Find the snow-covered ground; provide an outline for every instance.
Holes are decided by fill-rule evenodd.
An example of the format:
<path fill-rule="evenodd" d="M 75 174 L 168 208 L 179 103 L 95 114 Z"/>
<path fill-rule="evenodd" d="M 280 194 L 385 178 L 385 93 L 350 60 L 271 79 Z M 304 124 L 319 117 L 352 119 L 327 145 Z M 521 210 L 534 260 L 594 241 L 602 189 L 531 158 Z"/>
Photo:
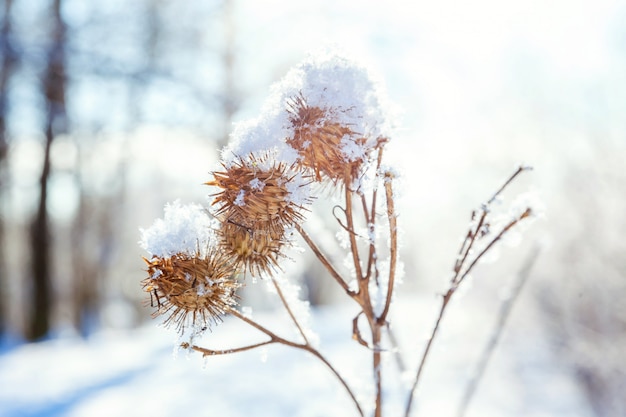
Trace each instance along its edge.
<path fill-rule="evenodd" d="M 86 340 L 64 337 L 39 343 L 22 345 L 6 350 L 0 357 L 0 415 L 8 417 L 27 416 L 182 416 L 357 416 L 357 411 L 342 387 L 315 357 L 305 352 L 275 345 L 247 352 L 204 359 L 198 353 L 174 352 L 174 334 L 150 322 L 137 330 L 99 332 Z M 567 374 L 550 355 L 538 325 L 519 307 L 506 330 L 466 416 L 563 416 L 572 417 L 589 415 L 582 399 Z M 453 303 L 443 323 L 444 330 L 434 346 L 413 412 L 414 416 L 454 416 L 464 387 L 495 320 L 491 304 L 464 297 Z M 405 298 L 394 305 L 395 332 L 409 370 L 402 376 L 392 355 L 386 358 L 384 373 L 386 416 L 402 415 L 407 389 L 438 306 L 437 298 L 430 296 Z M 344 376 L 365 404 L 371 392 L 370 359 L 367 351 L 351 339 L 351 320 L 356 311 L 351 305 L 315 309 L 312 313 L 313 327 L 320 335 L 320 349 Z M 197 343 L 210 348 L 235 347 L 251 340 L 262 340 L 263 336 L 228 319 Z M 278 313 L 256 312 L 254 318 L 284 337 L 296 337 L 286 321 Z"/>

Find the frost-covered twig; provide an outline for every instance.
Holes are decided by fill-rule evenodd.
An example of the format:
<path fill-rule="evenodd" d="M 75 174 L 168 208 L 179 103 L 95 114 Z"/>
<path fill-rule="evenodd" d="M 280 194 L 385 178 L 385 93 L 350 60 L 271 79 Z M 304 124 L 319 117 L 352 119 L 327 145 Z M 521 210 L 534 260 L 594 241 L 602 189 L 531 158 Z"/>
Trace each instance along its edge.
<path fill-rule="evenodd" d="M 262 325 L 233 308 L 227 313 L 243 321 L 269 337 L 269 340 L 246 346 L 235 348 L 218 350 L 214 350 L 205 348 L 185 342 L 181 344 L 181 347 L 199 352 L 206 356 L 236 353 L 245 351 L 271 344 L 280 344 L 309 352 L 321 361 L 335 376 L 345 389 L 352 400 L 360 416 L 364 416 L 364 413 L 354 393 L 346 381 L 331 363 L 314 347 L 307 341 L 304 343 L 297 343 L 281 337 L 276 334 Z"/>
<path fill-rule="evenodd" d="M 459 276 L 455 283 L 457 287 L 467 277 L 474 267 L 480 260 L 493 246 L 497 242 L 511 229 L 515 226 L 522 220 L 526 218 L 532 214 L 532 210 L 529 206 L 519 217 L 514 219 L 507 224 L 480 252 L 473 260 L 467 268 L 464 273 Z"/>
<path fill-rule="evenodd" d="M 317 245 L 314 241 L 304 229 L 301 225 L 297 224 L 296 223 L 295 228 L 322 264 L 330 274 L 335 280 L 343 289 L 350 297 L 354 297 L 354 291 L 351 290 L 348 285 L 326 257 L 321 251 Z"/>
<path fill-rule="evenodd" d="M 378 318 L 379 322 L 385 322 L 391 305 L 393 291 L 396 273 L 397 256 L 397 222 L 394 204 L 394 200 L 391 180 L 391 174 L 387 173 L 385 177 L 385 186 L 387 209 L 387 215 L 389 222 L 390 250 L 390 261 L 388 283 L 385 304 L 382 312 Z"/>
<path fill-rule="evenodd" d="M 247 351 L 253 349 L 271 344 L 277 342 L 274 340 L 270 340 L 262 342 L 235 348 L 217 350 L 205 348 L 196 345 L 192 345 L 188 342 L 181 343 L 181 348 L 186 349 L 190 349 L 194 351 L 201 353 L 204 357 L 208 356 L 212 356 L 230 354 Z"/>
<path fill-rule="evenodd" d="M 528 207 L 520 214 L 507 223 L 493 239 L 470 261 L 469 260 L 474 245 L 479 239 L 488 235 L 489 231 L 486 225 L 487 218 L 490 213 L 490 206 L 512 181 L 522 172 L 531 168 L 520 166 L 480 209 L 481 213 L 478 222 L 471 226 L 463 242 L 457 259 L 454 264 L 452 277 L 449 288 L 442 296 L 442 303 L 436 321 L 422 355 L 412 384 L 409 393 L 405 409 L 405 417 L 409 417 L 417 388 L 421 379 L 425 365 L 434 341 L 439 332 L 441 323 L 451 299 L 459 286 L 488 251 L 509 231 L 521 221 L 531 215 L 532 209 Z M 475 213 L 472 213 L 472 220 L 475 220 Z M 464 270 L 466 262 L 470 263 Z"/>

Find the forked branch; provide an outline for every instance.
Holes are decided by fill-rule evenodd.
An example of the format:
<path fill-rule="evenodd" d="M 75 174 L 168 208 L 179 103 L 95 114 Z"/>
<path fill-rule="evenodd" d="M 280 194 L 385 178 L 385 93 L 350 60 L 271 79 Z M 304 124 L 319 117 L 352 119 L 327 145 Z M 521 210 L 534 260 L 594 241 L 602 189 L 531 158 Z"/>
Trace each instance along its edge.
<path fill-rule="evenodd" d="M 241 320 L 268 336 L 269 340 L 258 343 L 230 349 L 216 350 L 209 349 L 187 343 L 181 344 L 181 347 L 199 352 L 206 356 L 227 354 L 241 352 L 264 346 L 271 344 L 280 344 L 309 352 L 320 360 L 335 376 L 348 393 L 358 411 L 359 415 L 363 417 L 364 413 L 354 393 L 345 380 L 332 364 L 315 348 L 308 342 L 302 343 L 298 343 L 288 340 L 277 335 L 259 323 L 244 315 L 233 307 L 228 313 Z"/>
<path fill-rule="evenodd" d="M 421 358 L 409 393 L 405 410 L 405 417 L 409 417 L 417 388 L 423 373 L 423 371 L 433 343 L 439 331 L 441 322 L 451 299 L 458 288 L 479 261 L 505 234 L 522 220 L 530 216 L 532 211 L 529 207 L 518 217 L 513 219 L 506 225 L 502 229 L 473 259 L 465 269 L 463 268 L 468 260 L 475 242 L 481 234 L 490 211 L 490 206 L 513 180 L 522 172 L 531 168 L 520 166 L 506 181 L 486 203 L 482 205 L 480 217 L 477 223 L 471 227 L 462 243 L 457 259 L 454 264 L 453 271 L 453 278 L 451 279 L 450 286 L 446 292 L 442 297 L 442 303 L 435 324 Z M 472 220 L 474 220 L 475 212 L 472 216 Z"/>

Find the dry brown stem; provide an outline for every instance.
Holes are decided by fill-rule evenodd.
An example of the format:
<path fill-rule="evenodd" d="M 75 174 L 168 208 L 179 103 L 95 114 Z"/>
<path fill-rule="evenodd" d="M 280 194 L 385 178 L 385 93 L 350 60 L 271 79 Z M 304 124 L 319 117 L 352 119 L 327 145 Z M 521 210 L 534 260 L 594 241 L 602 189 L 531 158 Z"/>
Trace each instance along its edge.
<path fill-rule="evenodd" d="M 335 280 L 351 298 L 355 298 L 356 294 L 350 289 L 348 285 L 326 257 L 321 251 L 315 242 L 303 228 L 300 224 L 296 223 L 295 228 L 322 264 L 327 270 L 330 274 Z"/>
<path fill-rule="evenodd" d="M 272 284 L 276 290 L 279 297 L 283 305 L 294 324 L 305 342 L 305 344 L 309 344 L 309 341 L 301 325 L 294 314 L 279 284 L 274 277 L 271 277 Z"/>
<path fill-rule="evenodd" d="M 460 285 L 473 269 L 479 261 L 505 234 L 522 220 L 531 214 L 531 209 L 527 208 L 519 217 L 510 221 L 473 259 L 464 270 L 464 267 L 470 255 L 471 250 L 478 238 L 485 235 L 482 231 L 490 210 L 490 206 L 496 199 L 516 177 L 524 171 L 531 169 L 528 167 L 520 166 L 493 195 L 486 203 L 482 205 L 480 217 L 476 225 L 471 227 L 462 243 L 457 260 L 455 261 L 453 269 L 453 276 L 450 283 L 450 287 L 442 297 L 442 303 L 436 321 L 421 358 L 409 394 L 405 410 L 405 417 L 409 417 L 417 388 L 422 376 L 425 364 L 429 355 L 433 342 L 438 334 L 441 322 L 452 297 Z M 472 221 L 476 214 L 472 213 Z"/>
<path fill-rule="evenodd" d="M 385 323 L 391 304 L 396 273 L 397 257 L 397 222 L 394 205 L 393 193 L 391 180 L 391 176 L 389 175 L 385 177 L 385 185 L 387 208 L 387 215 L 389 222 L 390 248 L 390 261 L 388 283 L 385 305 L 382 313 L 378 318 L 378 322 Z"/>
<path fill-rule="evenodd" d="M 305 339 L 305 343 L 297 343 L 281 337 L 257 322 L 239 312 L 239 311 L 231 307 L 229 314 L 243 321 L 269 337 L 269 340 L 253 344 L 235 348 L 218 350 L 209 349 L 187 343 L 181 344 L 181 347 L 202 353 L 205 356 L 228 354 L 246 351 L 272 344 L 279 344 L 306 351 L 318 358 L 335 376 L 348 393 L 358 411 L 359 415 L 363 417 L 364 413 L 355 395 L 345 380 L 332 364 L 314 347 Z M 283 300 L 283 304 L 288 305 L 282 296 Z M 292 318 L 296 323 L 297 321 L 293 315 Z"/>

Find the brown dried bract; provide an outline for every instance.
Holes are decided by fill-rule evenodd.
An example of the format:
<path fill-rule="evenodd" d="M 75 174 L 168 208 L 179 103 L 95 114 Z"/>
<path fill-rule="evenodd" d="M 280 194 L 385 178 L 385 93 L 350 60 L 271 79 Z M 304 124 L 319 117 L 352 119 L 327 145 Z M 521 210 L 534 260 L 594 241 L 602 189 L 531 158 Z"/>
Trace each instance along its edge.
<path fill-rule="evenodd" d="M 342 151 L 341 143 L 343 138 L 347 135 L 357 144 L 364 144 L 367 139 L 358 137 L 357 133 L 353 132 L 350 127 L 335 122 L 326 110 L 316 107 L 310 107 L 303 96 L 297 96 L 290 101 L 288 110 L 290 114 L 290 120 L 294 129 L 294 136 L 285 141 L 297 151 L 301 157 L 300 163 L 304 169 L 312 170 L 316 181 L 321 182 L 325 178 L 330 179 L 333 184 L 344 183 L 357 176 L 363 160 L 348 161 Z"/>
<path fill-rule="evenodd" d="M 236 290 L 243 284 L 236 281 L 234 276 L 235 270 L 233 261 L 219 252 L 213 251 L 205 257 L 193 256 L 185 254 L 178 254 L 168 258 L 154 257 L 150 260 L 143 258 L 148 265 L 147 271 L 150 276 L 142 281 L 142 286 L 145 291 L 150 293 L 152 307 L 158 307 L 153 316 L 168 315 L 165 321 L 165 325 L 174 325 L 180 333 L 190 324 L 199 328 L 205 328 L 221 320 L 221 316 L 227 313 L 237 302 Z"/>
<path fill-rule="evenodd" d="M 220 237 L 220 246 L 224 252 L 229 254 L 240 268 L 256 276 L 266 273 L 271 275 L 278 266 L 278 261 L 281 255 L 281 251 L 285 243 L 284 235 L 285 230 L 283 225 L 270 222 L 257 222 L 249 226 L 241 218 L 230 218 L 224 222 L 218 233 Z"/>
<path fill-rule="evenodd" d="M 205 184 L 221 188 L 214 196 L 213 205 L 218 206 L 216 215 L 228 218 L 245 219 L 245 223 L 251 225 L 259 222 L 286 225 L 291 225 L 295 222 L 303 219 L 300 213 L 301 207 L 290 201 L 287 184 L 293 180 L 295 174 L 289 174 L 285 164 L 279 163 L 272 164 L 270 168 L 259 168 L 265 165 L 265 157 L 257 158 L 251 154 L 247 160 L 240 159 L 236 161 L 222 172 L 213 172 L 214 180 Z"/>

